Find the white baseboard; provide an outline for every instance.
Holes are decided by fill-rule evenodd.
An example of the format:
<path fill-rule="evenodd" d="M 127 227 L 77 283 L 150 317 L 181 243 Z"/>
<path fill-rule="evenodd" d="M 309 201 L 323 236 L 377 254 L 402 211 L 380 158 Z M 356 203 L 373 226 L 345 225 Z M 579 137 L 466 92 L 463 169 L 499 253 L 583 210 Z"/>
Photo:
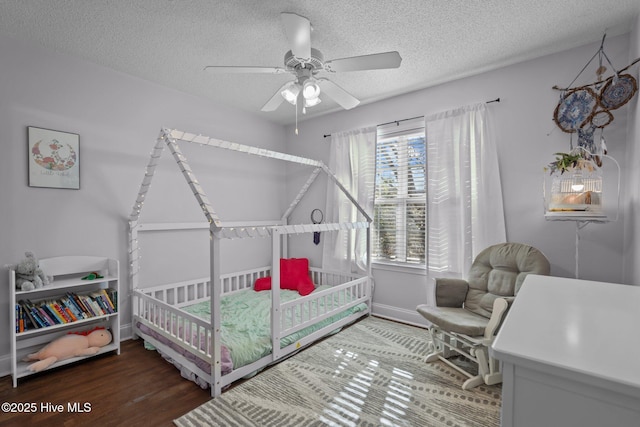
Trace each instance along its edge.
<path fill-rule="evenodd" d="M 10 354 L 7 354 L 0 356 L 0 377 L 5 377 L 3 376 L 11 375 L 11 356 Z"/>
<path fill-rule="evenodd" d="M 416 326 L 425 328 L 429 326 L 429 324 L 427 320 L 414 310 L 409 310 L 387 305 L 374 303 L 372 306 L 372 314 L 376 316 Z"/>
<path fill-rule="evenodd" d="M 132 338 L 132 324 L 130 323 L 128 324 L 122 325 L 121 323 L 120 328 L 120 335 L 121 341 L 123 341 L 128 340 Z"/>

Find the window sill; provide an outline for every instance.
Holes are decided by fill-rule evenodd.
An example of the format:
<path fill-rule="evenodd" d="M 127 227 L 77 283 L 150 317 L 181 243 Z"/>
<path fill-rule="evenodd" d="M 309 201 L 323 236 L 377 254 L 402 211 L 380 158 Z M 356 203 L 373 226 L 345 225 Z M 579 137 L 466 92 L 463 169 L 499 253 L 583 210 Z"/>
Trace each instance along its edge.
<path fill-rule="evenodd" d="M 377 262 L 372 262 L 372 268 L 375 270 L 381 270 L 399 272 L 407 274 L 421 275 L 426 276 L 426 269 L 424 265 L 403 265 L 391 263 Z"/>

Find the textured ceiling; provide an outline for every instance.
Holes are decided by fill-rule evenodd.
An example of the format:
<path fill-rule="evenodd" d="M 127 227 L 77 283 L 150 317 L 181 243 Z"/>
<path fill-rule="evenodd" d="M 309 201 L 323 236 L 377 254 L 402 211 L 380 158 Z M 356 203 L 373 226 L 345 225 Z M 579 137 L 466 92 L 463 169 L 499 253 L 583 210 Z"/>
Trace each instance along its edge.
<path fill-rule="evenodd" d="M 361 100 L 363 104 L 600 40 L 604 34 L 615 36 L 629 31 L 634 18 L 640 11 L 640 0 L 405 0 L 401 1 L 347 0 L 268 1 L 216 0 L 0 0 L 0 35 L 29 41 L 185 92 L 195 94 L 257 114 L 276 123 L 289 124 L 294 121 L 294 107 L 284 102 L 275 112 L 261 112 L 260 108 L 291 75 L 210 74 L 202 70 L 207 65 L 283 66 L 284 53 L 289 49 L 280 18 L 281 11 L 294 12 L 309 18 L 313 27 L 312 46 L 324 54 L 325 60 L 397 50 L 404 59 L 400 68 L 391 70 L 359 71 L 334 74 L 321 73 Z M 308 117 L 341 109 L 336 103 L 324 98 L 321 104 L 308 110 Z"/>

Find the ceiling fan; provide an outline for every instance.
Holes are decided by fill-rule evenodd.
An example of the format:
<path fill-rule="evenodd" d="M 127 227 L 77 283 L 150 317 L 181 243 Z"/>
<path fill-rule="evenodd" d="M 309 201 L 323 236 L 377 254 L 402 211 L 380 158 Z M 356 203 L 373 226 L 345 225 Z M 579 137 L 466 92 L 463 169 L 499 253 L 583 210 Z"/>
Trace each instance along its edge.
<path fill-rule="evenodd" d="M 351 71 L 398 68 L 402 59 L 397 51 L 350 57 L 325 61 L 322 53 L 318 50 L 311 47 L 310 38 L 312 27 L 309 19 L 294 13 L 282 12 L 281 17 L 287 38 L 292 48 L 284 55 L 284 67 L 236 66 L 206 66 L 205 70 L 215 73 L 251 73 L 274 74 L 290 73 L 296 76 L 294 80 L 286 83 L 265 103 L 261 111 L 275 111 L 281 104 L 285 100 L 294 105 L 302 104 L 303 114 L 308 107 L 318 105 L 321 101 L 320 96 L 321 92 L 332 99 L 345 109 L 351 109 L 358 105 L 360 101 L 329 79 L 316 77 L 319 72 L 324 71 L 331 73 Z"/>

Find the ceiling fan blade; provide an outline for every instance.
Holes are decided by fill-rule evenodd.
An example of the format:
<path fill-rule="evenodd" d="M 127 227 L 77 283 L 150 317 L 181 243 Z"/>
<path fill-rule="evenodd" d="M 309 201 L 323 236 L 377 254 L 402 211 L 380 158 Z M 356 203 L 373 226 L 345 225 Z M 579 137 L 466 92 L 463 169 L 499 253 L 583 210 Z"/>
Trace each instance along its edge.
<path fill-rule="evenodd" d="M 267 112 L 274 111 L 283 103 L 284 99 L 281 93 L 287 86 L 291 84 L 291 82 L 287 82 L 279 88 L 277 92 L 265 103 L 261 110 Z"/>
<path fill-rule="evenodd" d="M 281 17 L 287 38 L 291 47 L 291 51 L 296 58 L 307 60 L 311 59 L 311 44 L 310 40 L 311 26 L 310 21 L 304 17 L 294 13 L 282 12 Z"/>
<path fill-rule="evenodd" d="M 398 68 L 402 60 L 400 54 L 396 51 L 382 53 L 351 57 L 326 61 L 325 64 L 325 70 L 331 72 L 340 72 L 366 70 Z"/>
<path fill-rule="evenodd" d="M 318 83 L 321 89 L 321 93 L 324 93 L 335 101 L 342 107 L 345 109 L 351 109 L 358 105 L 360 101 L 347 92 L 335 83 L 330 80 L 323 78 L 318 79 Z"/>
<path fill-rule="evenodd" d="M 209 72 L 218 74 L 227 73 L 248 73 L 271 74 L 280 74 L 288 72 L 286 69 L 278 67 L 269 67 L 247 66 L 207 66 L 203 69 Z"/>

